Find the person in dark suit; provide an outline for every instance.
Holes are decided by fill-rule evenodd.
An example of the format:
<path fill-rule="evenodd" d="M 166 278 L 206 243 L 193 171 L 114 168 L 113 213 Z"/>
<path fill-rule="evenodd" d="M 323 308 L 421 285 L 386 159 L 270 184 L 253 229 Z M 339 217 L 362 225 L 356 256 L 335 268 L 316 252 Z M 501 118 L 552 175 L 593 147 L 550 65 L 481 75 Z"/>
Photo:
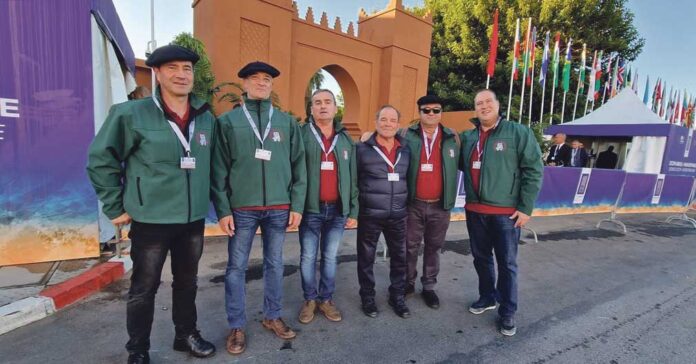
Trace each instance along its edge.
<path fill-rule="evenodd" d="M 615 169 L 618 161 L 618 155 L 613 152 L 614 146 L 609 146 L 606 151 L 599 153 L 595 166 L 596 168 L 611 169 Z"/>
<path fill-rule="evenodd" d="M 546 160 L 546 165 L 553 166 L 567 166 L 570 161 L 571 148 L 565 143 L 566 139 L 566 135 L 562 133 L 556 133 L 553 137 L 554 144 L 551 148 L 548 156 Z"/>
<path fill-rule="evenodd" d="M 586 166 L 589 157 L 587 152 L 581 147 L 581 143 L 577 140 L 573 140 L 571 144 L 572 148 L 570 153 L 570 157 L 569 162 L 566 166 L 571 167 L 575 167 L 582 168 Z"/>

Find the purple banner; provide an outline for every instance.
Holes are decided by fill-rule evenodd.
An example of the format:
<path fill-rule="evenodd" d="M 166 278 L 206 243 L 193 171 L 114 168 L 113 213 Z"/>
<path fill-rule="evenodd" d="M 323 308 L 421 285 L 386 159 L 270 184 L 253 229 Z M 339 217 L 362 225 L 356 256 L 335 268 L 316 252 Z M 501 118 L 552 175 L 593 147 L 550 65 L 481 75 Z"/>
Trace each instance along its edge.
<path fill-rule="evenodd" d="M 626 179 L 626 183 L 623 195 L 618 208 L 617 212 L 622 213 L 665 212 L 680 212 L 685 210 L 694 182 L 694 178 L 685 176 L 663 175 L 628 173 Z"/>
<path fill-rule="evenodd" d="M 668 137 L 662 167 L 662 173 L 666 174 L 675 175 L 696 176 L 696 136 L 694 138 L 695 130 L 675 125 L 671 125 L 670 133 Z"/>
<path fill-rule="evenodd" d="M 87 148 L 94 135 L 90 8 L 91 0 L 0 0 L 0 43 L 5 51 L 0 63 L 0 170 L 0 265 L 68 259 L 98 255 L 96 198 L 85 174 Z"/>

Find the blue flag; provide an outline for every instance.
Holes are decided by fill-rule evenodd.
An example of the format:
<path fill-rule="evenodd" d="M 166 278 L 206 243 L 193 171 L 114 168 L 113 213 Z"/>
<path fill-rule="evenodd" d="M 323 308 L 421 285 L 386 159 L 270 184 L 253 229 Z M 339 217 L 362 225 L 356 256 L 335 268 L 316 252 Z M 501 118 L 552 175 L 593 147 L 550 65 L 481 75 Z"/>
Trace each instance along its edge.
<path fill-rule="evenodd" d="M 544 46 L 542 59 L 542 63 L 539 78 L 539 82 L 542 86 L 545 84 L 546 76 L 550 60 L 550 55 L 549 44 L 550 38 L 549 31 L 547 31 Z"/>
<path fill-rule="evenodd" d="M 646 84 L 644 93 L 643 102 L 647 106 L 650 100 L 649 97 L 649 76 L 647 76 L 646 79 Z"/>

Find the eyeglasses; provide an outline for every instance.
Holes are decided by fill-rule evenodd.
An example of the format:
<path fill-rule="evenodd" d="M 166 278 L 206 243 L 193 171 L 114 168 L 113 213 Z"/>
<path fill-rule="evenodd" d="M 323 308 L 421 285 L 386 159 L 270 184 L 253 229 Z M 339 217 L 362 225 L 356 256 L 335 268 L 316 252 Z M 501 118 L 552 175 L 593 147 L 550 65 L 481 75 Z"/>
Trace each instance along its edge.
<path fill-rule="evenodd" d="M 440 114 L 442 110 L 438 108 L 423 108 L 419 110 L 425 114 L 429 114 L 431 113 L 436 114 Z"/>

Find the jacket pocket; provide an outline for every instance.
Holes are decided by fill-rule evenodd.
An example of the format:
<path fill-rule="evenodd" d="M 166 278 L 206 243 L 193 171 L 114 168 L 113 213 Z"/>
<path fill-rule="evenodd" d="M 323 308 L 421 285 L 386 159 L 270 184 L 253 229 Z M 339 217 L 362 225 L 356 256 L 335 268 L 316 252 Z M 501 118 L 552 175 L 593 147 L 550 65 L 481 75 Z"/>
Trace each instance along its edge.
<path fill-rule="evenodd" d="M 509 192 L 511 196 L 514 192 L 514 190 L 516 179 L 516 173 L 513 173 L 513 177 L 511 183 L 510 192 Z"/>
<path fill-rule="evenodd" d="M 143 206 L 143 202 L 141 188 L 141 178 L 137 176 L 136 183 L 138 198 L 140 206 Z"/>

